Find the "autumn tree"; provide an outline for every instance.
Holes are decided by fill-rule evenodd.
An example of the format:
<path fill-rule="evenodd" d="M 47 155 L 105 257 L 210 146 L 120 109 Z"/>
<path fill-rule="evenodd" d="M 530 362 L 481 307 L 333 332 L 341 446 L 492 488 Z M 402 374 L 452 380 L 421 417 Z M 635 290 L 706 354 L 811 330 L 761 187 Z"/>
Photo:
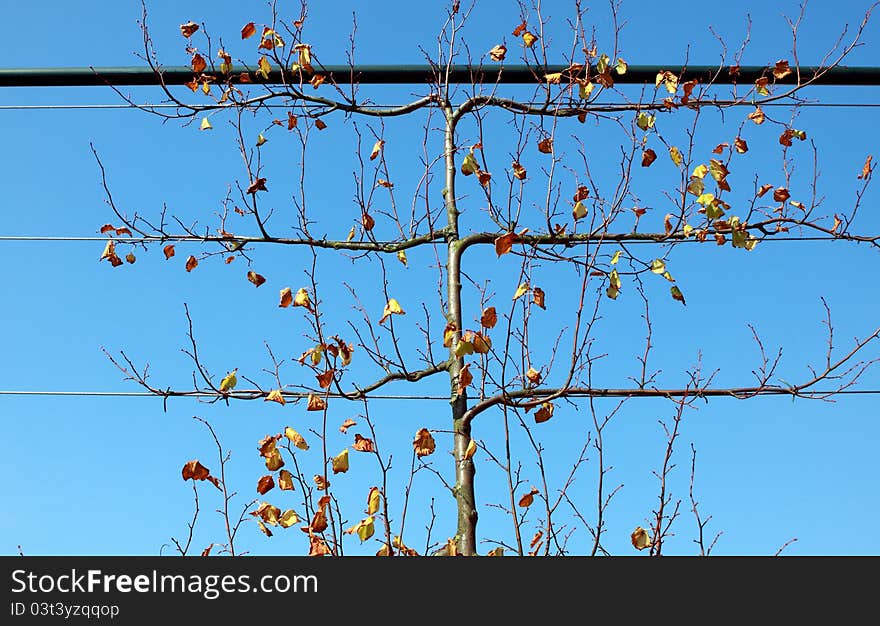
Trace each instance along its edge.
<path fill-rule="evenodd" d="M 694 491 L 697 449 L 680 450 L 682 419 L 713 397 L 753 401 L 769 394 L 824 401 L 855 385 L 873 361 L 863 354 L 880 332 L 867 327 L 848 346 L 834 344 L 830 307 L 816 307 L 828 328 L 827 351 L 817 355 L 807 374 L 751 327 L 757 361 L 752 371 L 720 371 L 718 362 L 706 364 L 691 346 L 715 341 L 706 335 L 678 339 L 657 327 L 657 318 L 681 333 L 688 301 L 703 293 L 750 298 L 746 284 L 711 284 L 693 270 L 721 259 L 758 268 L 762 248 L 809 236 L 877 247 L 878 239 L 862 231 L 858 213 L 872 175 L 872 157 L 854 157 L 851 179 L 836 184 L 853 194 L 846 208 L 828 209 L 818 188 L 818 148 L 797 119 L 807 93 L 834 72 L 859 43 L 869 15 L 809 67 L 796 57 L 800 17 L 792 18 L 790 44 L 761 68 L 741 66 L 748 41 L 732 51 L 720 40 L 721 60 L 712 67 L 682 63 L 650 72 L 625 60 L 617 4 L 612 4 L 611 38 L 598 38 L 579 1 L 551 21 L 536 2 L 496 21 L 495 45 L 476 50 L 463 37 L 478 6 L 454 1 L 445 10 L 434 51 L 425 52 L 424 79 L 403 90 L 371 85 L 386 80 L 358 67 L 355 28 L 349 51 L 327 50 L 310 38 L 307 6 L 291 17 L 272 10 L 233 33 L 213 34 L 209 24 L 191 21 L 178 26 L 189 69 L 185 87 L 173 84 L 151 37 L 144 10 L 143 55 L 165 96 L 163 106 L 144 105 L 114 86 L 119 95 L 152 115 L 181 122 L 180 132 L 236 148 L 242 164 L 212 218 L 203 210 L 132 210 L 113 200 L 113 164 L 99 161 L 112 217 L 102 260 L 124 267 L 142 252 L 161 255 L 193 274 L 211 263 L 228 267 L 230 284 L 209 297 L 218 303 L 243 289 L 259 290 L 263 305 L 252 316 L 285 315 L 291 332 L 266 338 L 264 363 L 208 360 L 203 346 L 226 338 L 201 336 L 191 301 L 185 310 L 186 352 L 193 365 L 192 383 L 149 375 L 140 357 L 107 350 L 124 375 L 175 409 L 183 396 L 270 413 L 278 428 L 233 446 L 238 455 L 259 448 L 252 478 L 225 474 L 229 453 L 206 420 L 220 456 L 187 461 L 182 473 L 195 490 L 208 479 L 220 493 L 224 534 L 210 545 L 235 555 L 238 530 L 253 520 L 268 536 L 295 525 L 305 532 L 301 553 L 340 555 L 361 549 L 382 555 L 607 554 L 608 512 L 622 485 L 614 478 L 606 438 L 609 425 L 633 403 L 661 417 L 662 447 L 654 452 L 656 492 L 643 517 L 612 531 L 657 556 L 686 511 L 694 521 L 699 553 L 711 552 L 713 540 Z M 198 505 L 186 539 L 174 539 L 179 553 L 188 554 L 199 518 Z M 718 313 L 716 333 L 747 324 Z M 547 439 L 563 413 L 574 416 L 552 444 Z M 417 513 L 426 523 L 425 535 L 406 520 Z M 689 492 L 670 484 L 675 466 Z M 444 417 L 431 397 L 448 397 Z M 659 342 L 670 364 L 655 364 Z"/>

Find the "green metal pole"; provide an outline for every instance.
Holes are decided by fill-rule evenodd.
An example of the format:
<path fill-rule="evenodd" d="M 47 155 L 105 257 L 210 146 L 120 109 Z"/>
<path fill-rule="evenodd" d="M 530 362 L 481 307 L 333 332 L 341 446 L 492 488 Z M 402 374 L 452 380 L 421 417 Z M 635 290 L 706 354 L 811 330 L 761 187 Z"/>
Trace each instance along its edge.
<path fill-rule="evenodd" d="M 37 87 L 158 85 L 159 76 L 150 67 L 71 67 L 67 68 L 0 68 L 0 87 Z M 434 70 L 428 65 L 366 65 L 351 67 L 344 65 L 331 65 L 320 69 L 321 73 L 331 75 L 337 83 L 346 84 L 354 80 L 361 84 L 414 84 L 433 83 L 436 79 Z M 568 66 L 554 65 L 544 68 L 519 65 L 494 65 L 483 67 L 453 65 L 449 78 L 450 82 L 468 84 L 479 80 L 485 83 L 532 84 L 543 82 L 545 74 L 565 71 Z M 756 66 L 742 66 L 736 76 L 732 76 L 726 67 L 700 65 L 687 67 L 681 77 L 682 81 L 696 79 L 703 83 L 713 80 L 717 84 L 751 84 L 760 77 L 767 76 L 772 81 L 772 67 Z M 815 84 L 830 86 L 850 85 L 873 86 L 880 85 L 880 67 L 853 67 L 839 66 L 828 70 Z M 658 72 L 668 70 L 678 75 L 682 70 L 679 65 L 631 65 L 623 76 L 612 73 L 615 83 L 626 84 L 653 83 Z M 193 80 L 194 74 L 188 66 L 163 67 L 160 74 L 165 85 L 182 85 Z M 240 75 L 246 72 L 253 83 L 282 84 L 281 72 L 277 70 L 270 71 L 268 81 L 256 75 L 252 68 L 236 67 L 229 74 L 234 82 L 241 82 Z M 812 78 L 817 71 L 816 67 L 800 67 L 801 81 Z M 795 84 L 797 76 L 793 73 L 776 83 Z M 217 80 L 221 81 L 224 77 L 216 71 Z M 293 74 L 288 73 L 287 80 L 292 80 Z"/>

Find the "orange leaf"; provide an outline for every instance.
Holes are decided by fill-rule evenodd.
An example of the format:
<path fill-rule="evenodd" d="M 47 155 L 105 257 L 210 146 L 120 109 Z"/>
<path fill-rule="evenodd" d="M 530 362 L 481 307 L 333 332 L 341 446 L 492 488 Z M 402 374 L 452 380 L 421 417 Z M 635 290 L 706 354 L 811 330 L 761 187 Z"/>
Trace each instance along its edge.
<path fill-rule="evenodd" d="M 392 315 L 404 315 L 405 311 L 401 307 L 397 300 L 393 298 L 390 298 L 384 308 L 382 317 L 379 321 L 380 325 L 382 323 Z"/>
<path fill-rule="evenodd" d="M 310 551 L 308 556 L 315 557 L 331 554 L 331 552 L 325 541 L 321 538 L 317 536 L 311 535 L 310 538 Z"/>
<path fill-rule="evenodd" d="M 318 130 L 323 130 L 327 128 L 327 124 L 320 119 L 316 119 L 315 121 L 315 125 Z"/>
<path fill-rule="evenodd" d="M 533 502 L 534 496 L 540 492 L 533 487 L 530 492 L 523 495 L 520 499 L 518 503 L 519 506 L 525 508 L 529 507 Z"/>
<path fill-rule="evenodd" d="M 313 481 L 316 485 L 316 489 L 320 491 L 326 490 L 330 484 L 328 480 L 323 476 L 317 474 L 313 476 Z"/>
<path fill-rule="evenodd" d="M 381 152 L 384 145 L 386 141 L 379 139 L 374 145 L 370 154 L 369 159 L 371 160 L 375 160 Z"/>
<path fill-rule="evenodd" d="M 776 80 L 780 80 L 784 78 L 792 73 L 792 71 L 787 60 L 780 60 L 776 62 L 773 70 L 773 74 Z"/>
<path fill-rule="evenodd" d="M 296 127 L 298 122 L 296 116 L 292 112 L 288 112 L 287 128 L 289 131 Z"/>
<path fill-rule="evenodd" d="M 257 287 L 258 287 L 267 281 L 262 275 L 252 271 L 248 271 L 247 275 L 247 279 L 251 282 Z"/>
<path fill-rule="evenodd" d="M 856 177 L 861 180 L 868 180 L 871 175 L 873 169 L 872 166 L 872 162 L 873 156 L 869 155 L 866 159 L 865 163 L 860 174 Z"/>
<path fill-rule="evenodd" d="M 355 434 L 355 440 L 353 446 L 355 450 L 363 452 L 373 452 L 375 448 L 372 440 L 363 437 L 359 434 Z"/>
<path fill-rule="evenodd" d="M 740 137 L 737 137 L 735 140 L 734 145 L 737 152 L 741 154 L 748 151 L 748 145 L 746 141 Z"/>
<path fill-rule="evenodd" d="M 393 183 L 387 180 L 383 179 L 378 179 L 377 181 L 377 185 L 390 189 L 394 187 Z"/>
<path fill-rule="evenodd" d="M 190 255 L 187 260 L 185 266 L 186 272 L 190 272 L 198 266 L 198 260 L 192 255 Z"/>
<path fill-rule="evenodd" d="M 578 202 L 587 199 L 589 195 L 589 187 L 581 185 L 577 188 L 576 192 L 573 197 L 573 202 Z"/>
<path fill-rule="evenodd" d="M 422 428 L 417 433 L 413 443 L 416 454 L 419 457 L 427 456 L 433 453 L 435 449 L 435 442 L 430 432 L 426 428 Z"/>
<path fill-rule="evenodd" d="M 515 232 L 510 232 L 495 239 L 494 243 L 496 254 L 499 257 L 510 252 L 514 243 L 519 239 Z"/>
<path fill-rule="evenodd" d="M 247 39 L 254 35 L 256 32 L 255 24 L 252 21 L 243 27 L 241 31 L 241 39 Z"/>
<path fill-rule="evenodd" d="M 531 367 L 530 367 L 526 373 L 526 377 L 531 383 L 536 385 L 541 383 L 541 376 L 540 372 Z"/>
<path fill-rule="evenodd" d="M 279 469 L 284 466 L 284 462 L 280 452 L 277 448 L 273 448 L 270 454 L 265 457 L 265 464 L 268 470 L 275 471 Z"/>
<path fill-rule="evenodd" d="M 314 74 L 310 80 L 311 85 L 316 89 L 325 82 L 326 76 L 322 74 Z"/>
<path fill-rule="evenodd" d="M 485 328 L 490 329 L 494 327 L 497 323 L 497 315 L 495 307 L 489 307 L 482 311 L 481 320 L 481 326 Z"/>
<path fill-rule="evenodd" d="M 513 173 L 515 178 L 519 180 L 524 180 L 527 174 L 526 170 L 518 161 L 514 161 L 512 165 Z"/>
<path fill-rule="evenodd" d="M 775 189 L 773 193 L 773 197 L 774 201 L 779 202 L 785 202 L 790 197 L 790 193 L 787 188 L 780 187 Z"/>
<path fill-rule="evenodd" d="M 283 469 L 279 473 L 279 478 L 278 485 L 281 490 L 294 490 L 293 477 L 290 471 Z"/>
<path fill-rule="evenodd" d="M 523 22 L 515 28 L 512 32 L 512 35 L 516 37 L 520 36 L 526 29 L 527 27 L 527 22 Z"/>
<path fill-rule="evenodd" d="M 375 220 L 367 213 L 362 214 L 362 224 L 365 231 L 370 231 L 374 228 L 375 224 Z"/>
<path fill-rule="evenodd" d="M 549 154 L 553 152 L 553 140 L 551 137 L 547 137 L 538 141 L 538 150 L 542 153 Z"/>
<path fill-rule="evenodd" d="M 257 492 L 261 495 L 263 495 L 269 491 L 274 488 L 275 484 L 273 477 L 270 475 L 265 475 L 258 480 L 257 488 Z"/>
<path fill-rule="evenodd" d="M 636 549 L 641 550 L 653 546 L 648 533 L 643 527 L 638 526 L 631 535 L 631 540 L 632 544 Z"/>
<path fill-rule="evenodd" d="M 770 184 L 765 184 L 760 187 L 756 195 L 756 197 L 761 197 L 766 194 L 769 190 L 773 188 L 774 187 Z"/>
<path fill-rule="evenodd" d="M 329 369 L 321 374 L 316 376 L 316 378 L 320 387 L 325 389 L 329 387 L 333 379 L 335 373 L 335 369 Z"/>

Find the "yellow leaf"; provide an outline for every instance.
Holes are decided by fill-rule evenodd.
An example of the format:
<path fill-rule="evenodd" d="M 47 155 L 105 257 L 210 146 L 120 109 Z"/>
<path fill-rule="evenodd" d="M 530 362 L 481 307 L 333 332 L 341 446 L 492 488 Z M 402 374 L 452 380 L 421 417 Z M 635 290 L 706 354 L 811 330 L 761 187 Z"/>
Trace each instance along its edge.
<path fill-rule="evenodd" d="M 632 544 L 636 549 L 640 550 L 651 547 L 653 545 L 650 539 L 648 532 L 642 527 L 638 526 L 631 535 L 631 540 Z"/>
<path fill-rule="evenodd" d="M 594 88 L 595 84 L 591 82 L 584 80 L 578 80 L 579 90 L 579 97 L 582 99 L 589 99 Z"/>
<path fill-rule="evenodd" d="M 332 470 L 334 474 L 347 472 L 349 468 L 349 452 L 347 447 L 342 452 L 332 459 Z"/>
<path fill-rule="evenodd" d="M 530 286 L 528 282 L 519 285 L 512 299 L 512 300 L 516 300 L 522 296 L 530 290 Z"/>
<path fill-rule="evenodd" d="M 364 519 L 354 526 L 344 531 L 349 534 L 354 534 L 356 533 L 362 542 L 367 540 L 373 536 L 375 528 L 374 527 L 374 520 L 372 516 Z"/>
<path fill-rule="evenodd" d="M 308 292 L 305 288 L 300 288 L 296 293 L 293 299 L 293 306 L 296 307 L 302 306 L 308 310 L 311 310 L 312 306 Z"/>
<path fill-rule="evenodd" d="M 237 369 L 235 369 L 222 379 L 219 388 L 221 392 L 226 392 L 230 391 L 236 387 L 237 381 Z"/>
<path fill-rule="evenodd" d="M 581 201 L 577 201 L 572 211 L 573 217 L 576 220 L 583 218 L 587 215 L 587 209 L 585 205 Z"/>
<path fill-rule="evenodd" d="M 281 527 L 285 528 L 289 528 L 295 524 L 299 523 L 300 520 L 296 513 L 291 509 L 287 510 L 279 517 L 278 522 Z"/>
<path fill-rule="evenodd" d="M 529 31 L 526 31 L 521 35 L 526 48 L 531 48 L 536 41 L 537 41 L 538 37 Z"/>
<path fill-rule="evenodd" d="M 203 117 L 203 118 L 200 125 L 200 130 L 206 130 L 211 129 L 213 128 L 208 118 L 207 117 Z"/>
<path fill-rule="evenodd" d="M 474 155 L 473 151 L 470 151 L 464 158 L 460 167 L 461 173 L 467 176 L 471 175 L 480 170 L 479 165 Z"/>
<path fill-rule="evenodd" d="M 275 471 L 283 467 L 284 463 L 280 452 L 277 448 L 273 448 L 269 454 L 265 456 L 265 462 L 267 469 L 271 471 Z"/>
<path fill-rule="evenodd" d="M 401 250 L 397 252 L 397 257 L 400 262 L 405 266 L 407 266 L 407 258 L 406 254 L 404 250 Z"/>
<path fill-rule="evenodd" d="M 264 135 L 261 132 L 258 136 L 256 143 L 256 146 L 261 146 L 267 142 L 267 140 Z"/>
<path fill-rule="evenodd" d="M 487 556 L 490 557 L 503 557 L 504 555 L 504 548 L 499 546 L 487 552 Z"/>
<path fill-rule="evenodd" d="M 264 78 L 264 80 L 268 80 L 271 66 L 268 60 L 265 56 L 261 56 L 258 65 L 258 69 L 256 73 Z"/>
<path fill-rule="evenodd" d="M 669 154 L 671 159 L 676 166 L 680 166 L 683 161 L 683 156 L 679 149 L 672 145 L 669 149 Z"/>
<path fill-rule="evenodd" d="M 376 487 L 372 487 L 369 492 L 367 501 L 368 505 L 367 509 L 370 516 L 378 512 L 380 505 L 380 499 L 381 495 L 380 490 Z"/>
<path fill-rule="evenodd" d="M 681 291 L 678 286 L 674 286 L 670 288 L 670 292 L 674 300 L 681 301 L 684 306 L 686 304 L 685 299 Z"/>
<path fill-rule="evenodd" d="M 617 264 L 620 258 L 621 254 L 621 250 L 617 250 L 612 257 L 610 261 L 610 264 L 615 265 L 613 264 Z"/>
<path fill-rule="evenodd" d="M 474 439 L 470 439 L 464 455 L 464 459 L 468 460 L 472 459 L 475 454 L 477 450 L 477 446 Z"/>
<path fill-rule="evenodd" d="M 691 176 L 696 178 L 703 179 L 708 172 L 708 168 L 705 164 L 701 164 L 696 166 L 691 175 Z"/>
<path fill-rule="evenodd" d="M 279 473 L 279 479 L 278 483 L 281 490 L 294 490 L 294 487 L 292 474 L 288 470 L 282 469 Z"/>
<path fill-rule="evenodd" d="M 660 259 L 653 259 L 651 266 L 651 271 L 656 274 L 665 274 L 666 270 L 665 262 Z"/>
<path fill-rule="evenodd" d="M 309 446 L 303 437 L 297 431 L 289 426 L 285 428 L 285 436 L 298 448 L 304 450 L 308 450 Z"/>
<path fill-rule="evenodd" d="M 617 74 L 621 75 L 625 74 L 628 68 L 628 64 L 626 62 L 623 58 L 618 58 L 615 66 L 615 70 Z"/>
<path fill-rule="evenodd" d="M 475 350 L 472 342 L 461 339 L 457 344 L 454 353 L 456 357 L 460 358 L 469 354 L 473 354 Z"/>
<path fill-rule="evenodd" d="M 268 393 L 264 400 L 265 401 L 272 401 L 284 405 L 286 402 L 281 389 L 274 389 Z"/>
<path fill-rule="evenodd" d="M 541 380 L 541 375 L 539 371 L 531 367 L 526 371 L 526 378 L 533 384 L 540 384 Z"/>
<path fill-rule="evenodd" d="M 404 315 L 405 311 L 401 307 L 396 299 L 390 298 L 384 308 L 383 315 L 379 322 L 380 324 L 384 322 L 391 315 Z"/>

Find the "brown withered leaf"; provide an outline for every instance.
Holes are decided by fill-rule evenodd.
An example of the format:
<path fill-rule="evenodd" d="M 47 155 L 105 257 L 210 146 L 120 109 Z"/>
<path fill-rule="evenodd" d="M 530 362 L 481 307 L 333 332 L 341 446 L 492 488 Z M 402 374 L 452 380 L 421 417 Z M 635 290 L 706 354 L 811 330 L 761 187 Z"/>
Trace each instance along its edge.
<path fill-rule="evenodd" d="M 515 232 L 509 232 L 496 238 L 494 243 L 496 254 L 499 257 L 510 252 L 514 243 L 519 239 Z"/>
<path fill-rule="evenodd" d="M 480 184 L 485 187 L 489 185 L 491 181 L 491 173 L 486 171 L 481 170 L 477 172 L 477 177 Z"/>
<path fill-rule="evenodd" d="M 199 481 L 207 479 L 210 474 L 209 470 L 202 465 L 198 460 L 191 460 L 184 465 L 182 471 L 182 476 L 183 480 L 199 480 Z"/>
<path fill-rule="evenodd" d="M 385 306 L 383 311 L 383 315 L 379 321 L 380 325 L 381 324 L 392 315 L 404 315 L 405 311 L 401 307 L 397 300 L 393 298 L 390 298 Z"/>
<path fill-rule="evenodd" d="M 363 213 L 361 222 L 363 226 L 365 231 L 370 231 L 374 228 L 375 224 L 375 219 L 367 213 Z"/>
<path fill-rule="evenodd" d="M 356 425 L 357 422 L 349 418 L 348 420 L 347 418 L 339 428 L 340 432 L 344 434 L 347 432 L 347 429 L 355 425 Z"/>
<path fill-rule="evenodd" d="M 385 144 L 385 140 L 379 139 L 375 143 L 370 154 L 369 159 L 374 161 L 378 156 L 382 150 Z"/>
<path fill-rule="evenodd" d="M 126 255 L 125 259 L 128 263 L 132 264 L 135 263 L 136 259 L 135 255 L 130 252 Z"/>
<path fill-rule="evenodd" d="M 527 170 L 517 161 L 512 162 L 512 168 L 514 177 L 519 180 L 524 180 L 527 175 Z"/>
<path fill-rule="evenodd" d="M 113 231 L 116 229 L 110 224 L 105 224 L 100 228 L 99 233 L 104 234 L 111 231 Z"/>
<path fill-rule="evenodd" d="M 466 388 L 473 383 L 473 377 L 469 370 L 470 364 L 465 364 L 461 369 L 459 374 L 458 383 L 458 395 L 463 394 Z"/>
<path fill-rule="evenodd" d="M 657 156 L 654 150 L 649 148 L 643 151 L 642 159 L 641 164 L 642 167 L 648 167 L 656 160 Z"/>
<path fill-rule="evenodd" d="M 734 146 L 737 152 L 741 154 L 748 152 L 748 145 L 746 141 L 741 137 L 737 137 L 734 142 Z"/>
<path fill-rule="evenodd" d="M 290 471 L 283 469 L 279 473 L 278 487 L 282 490 L 291 490 L 291 491 L 295 489 L 293 481 L 293 477 Z"/>
<path fill-rule="evenodd" d="M 873 155 L 868 155 L 860 173 L 857 177 L 857 179 L 863 180 L 867 181 L 870 177 L 873 170 L 872 163 Z"/>
<path fill-rule="evenodd" d="M 321 374 L 316 376 L 317 381 L 320 387 L 325 389 L 329 387 L 333 379 L 335 373 L 335 369 L 329 369 Z"/>
<path fill-rule="evenodd" d="M 504 557 L 504 548 L 500 546 L 495 548 L 486 553 L 488 557 Z"/>
<path fill-rule="evenodd" d="M 500 62 L 504 60 L 506 55 L 507 49 L 503 44 L 499 44 L 490 49 L 489 52 L 490 59 L 497 62 Z"/>
<path fill-rule="evenodd" d="M 275 435 L 267 435 L 258 442 L 258 452 L 261 457 L 268 457 L 276 449 L 279 436 Z"/>
<path fill-rule="evenodd" d="M 375 449 L 373 441 L 367 438 L 363 437 L 359 434 L 355 434 L 355 439 L 353 447 L 356 451 L 367 452 L 373 452 Z"/>
<path fill-rule="evenodd" d="M 206 68 L 207 64 L 204 58 L 199 54 L 197 53 L 193 55 L 191 62 L 191 67 L 194 73 L 199 74 L 203 72 Z"/>
<path fill-rule="evenodd" d="M 538 141 L 537 145 L 539 152 L 547 154 L 551 154 L 553 151 L 553 141 L 552 137 L 547 137 Z"/>
<path fill-rule="evenodd" d="M 315 121 L 315 125 L 318 130 L 323 130 L 327 128 L 327 124 L 320 119 L 316 119 Z"/>
<path fill-rule="evenodd" d="M 268 393 L 264 399 L 264 401 L 270 401 L 275 402 L 282 405 L 287 404 L 281 389 L 274 389 Z"/>
<path fill-rule="evenodd" d="M 435 441 L 428 429 L 422 428 L 417 433 L 413 443 L 416 454 L 419 457 L 427 456 L 433 453 L 435 449 Z"/>
<path fill-rule="evenodd" d="M 520 24 L 512 31 L 512 35 L 516 37 L 520 36 L 525 31 L 527 27 L 527 23 L 525 21 Z"/>
<path fill-rule="evenodd" d="M 496 310 L 494 306 L 490 306 L 492 307 L 488 307 L 482 311 L 480 322 L 482 327 L 489 329 L 493 328 L 497 323 L 498 318 Z"/>
<path fill-rule="evenodd" d="M 164 246 L 163 250 L 166 260 L 169 259 L 175 255 L 175 247 L 173 244 L 169 244 Z"/>
<path fill-rule="evenodd" d="M 473 333 L 470 337 L 465 339 L 465 342 L 469 340 L 473 347 L 473 351 L 478 354 L 486 354 L 491 350 L 492 344 L 491 340 L 488 336 L 481 333 Z"/>
<path fill-rule="evenodd" d="M 260 530 L 268 537 L 272 537 L 273 535 L 272 531 L 260 520 L 257 520 L 257 523 Z"/>
<path fill-rule="evenodd" d="M 317 474 L 313 476 L 313 482 L 315 483 L 317 491 L 322 491 L 327 489 L 330 484 L 328 480 L 322 475 Z"/>
<path fill-rule="evenodd" d="M 588 186 L 580 185 L 573 196 L 573 202 L 579 202 L 584 200 L 589 197 L 589 190 Z"/>
<path fill-rule="evenodd" d="M 542 423 L 548 421 L 552 416 L 554 412 L 554 405 L 549 402 L 545 402 L 540 405 L 539 409 L 535 412 L 534 418 L 536 423 Z"/>
<path fill-rule="evenodd" d="M 287 308 L 292 304 L 293 300 L 293 296 L 291 288 L 287 287 L 280 291 L 280 299 L 279 308 Z"/>
<path fill-rule="evenodd" d="M 327 401 L 320 396 L 310 392 L 309 396 L 309 400 L 306 406 L 306 411 L 322 411 L 327 408 Z"/>
<path fill-rule="evenodd" d="M 285 428 L 284 436 L 288 439 L 298 448 L 302 450 L 308 450 L 309 446 L 306 441 L 301 434 L 289 426 Z"/>
<path fill-rule="evenodd" d="M 518 506 L 525 508 L 530 507 L 534 500 L 534 496 L 540 492 L 532 486 L 531 491 L 523 495 L 518 502 Z"/>
<path fill-rule="evenodd" d="M 773 70 L 773 75 L 776 80 L 781 80 L 792 73 L 792 71 L 787 60 L 780 60 L 775 63 Z"/>
<path fill-rule="evenodd" d="M 764 111 L 757 105 L 756 108 L 753 112 L 748 115 L 748 119 L 752 120 L 757 126 L 763 123 L 765 119 Z"/>
<path fill-rule="evenodd" d="M 266 185 L 267 178 L 258 178 L 250 184 L 246 190 L 246 193 L 251 194 L 255 194 L 259 191 L 268 191 Z"/>
<path fill-rule="evenodd" d="M 247 271 L 247 279 L 257 287 L 258 287 L 266 282 L 265 277 L 253 271 Z"/>
<path fill-rule="evenodd" d="M 273 477 L 270 475 L 266 475 L 261 477 L 258 481 L 257 488 L 257 492 L 261 495 L 263 495 L 269 491 L 274 488 L 275 484 Z"/>
<path fill-rule="evenodd" d="M 719 155 L 723 153 L 724 149 L 729 148 L 730 144 L 726 142 L 717 145 L 712 151 L 712 153 L 716 154 L 720 154 Z"/>
<path fill-rule="evenodd" d="M 241 39 L 248 39 L 256 33 L 256 28 L 254 23 L 250 22 L 243 27 L 241 31 Z"/>
<path fill-rule="evenodd" d="M 260 519 L 264 522 L 273 526 L 277 526 L 282 511 L 278 507 L 266 502 L 261 502 L 257 509 L 251 513 L 252 516 L 261 518 Z"/>
<path fill-rule="evenodd" d="M 188 39 L 196 32 L 199 30 L 200 26 L 196 23 L 191 21 L 180 25 L 180 29 L 182 36 Z"/>
<path fill-rule="evenodd" d="M 543 309 L 546 309 L 545 304 L 545 292 L 541 288 L 537 287 L 533 287 L 532 292 L 533 299 L 533 303 Z"/>
<path fill-rule="evenodd" d="M 767 192 L 773 188 L 773 184 L 763 184 L 759 189 L 756 195 L 756 197 L 760 197 L 764 196 Z"/>
<path fill-rule="evenodd" d="M 308 556 L 313 557 L 318 557 L 327 555 L 332 553 L 326 542 L 326 541 L 319 537 L 314 535 L 310 535 L 310 550 Z"/>
<path fill-rule="evenodd" d="M 316 89 L 322 84 L 326 81 L 326 77 L 324 74 L 316 73 L 311 77 L 310 82 L 312 86 Z"/>
<path fill-rule="evenodd" d="M 779 187 L 774 190 L 773 195 L 774 201 L 779 202 L 784 202 L 789 199 L 790 193 L 788 189 L 783 187 Z"/>
<path fill-rule="evenodd" d="M 205 557 L 209 556 L 212 549 L 216 544 L 214 543 L 210 543 L 201 553 L 201 557 Z"/>

